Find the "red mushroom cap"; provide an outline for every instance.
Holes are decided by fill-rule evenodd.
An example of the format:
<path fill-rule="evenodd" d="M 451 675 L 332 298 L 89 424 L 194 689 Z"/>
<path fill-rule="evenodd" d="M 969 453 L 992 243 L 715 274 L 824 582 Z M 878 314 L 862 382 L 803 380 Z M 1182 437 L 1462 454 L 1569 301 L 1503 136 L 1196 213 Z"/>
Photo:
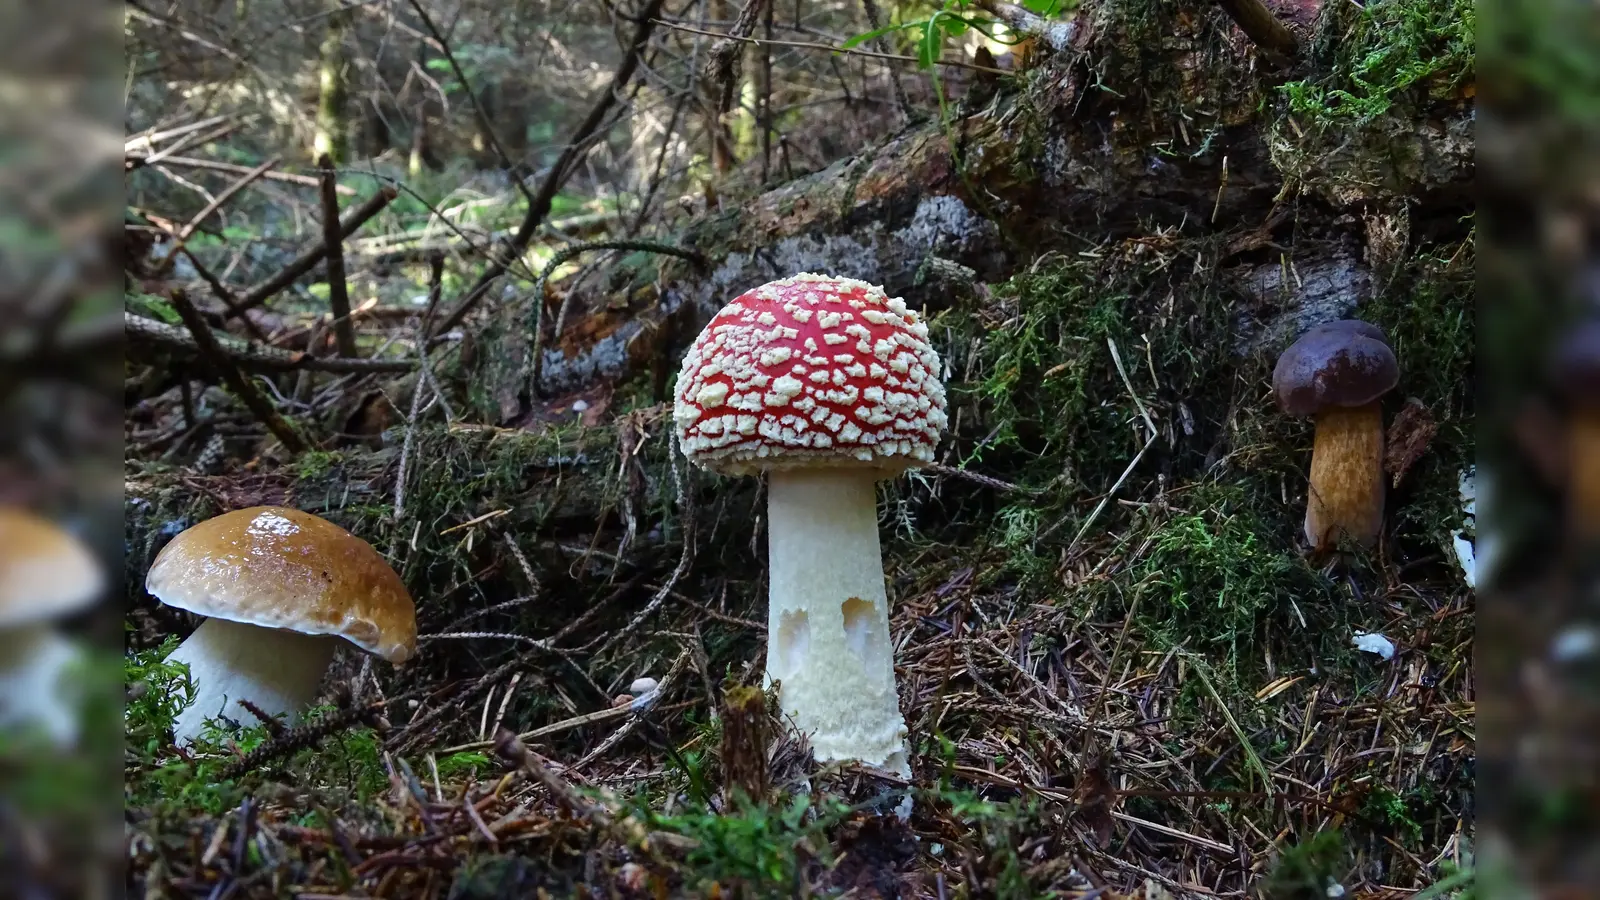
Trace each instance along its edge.
<path fill-rule="evenodd" d="M 881 288 L 858 280 L 805 273 L 760 286 L 737 297 L 715 316 L 688 351 L 677 383 L 674 416 L 683 452 L 700 467 L 725 474 L 748 474 L 758 470 L 809 467 L 862 467 L 897 472 L 931 459 L 947 421 L 945 392 L 939 377 L 941 361 L 929 342 L 927 325 L 900 298 L 889 298 Z"/>

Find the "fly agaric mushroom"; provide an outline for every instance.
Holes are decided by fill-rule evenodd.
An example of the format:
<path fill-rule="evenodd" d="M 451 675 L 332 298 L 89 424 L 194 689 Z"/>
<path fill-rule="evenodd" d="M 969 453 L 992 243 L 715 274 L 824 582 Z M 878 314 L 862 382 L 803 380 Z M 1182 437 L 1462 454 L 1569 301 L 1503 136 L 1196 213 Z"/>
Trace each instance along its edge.
<path fill-rule="evenodd" d="M 1569 411 L 1567 429 L 1569 521 L 1579 539 L 1592 539 L 1600 535 L 1600 320 L 1591 320 L 1577 327 L 1561 344 L 1556 355 L 1554 373 L 1557 386 L 1567 397 Z"/>
<path fill-rule="evenodd" d="M 1294 416 L 1314 416 L 1315 430 L 1304 532 L 1314 550 L 1325 550 L 1343 537 L 1360 546 L 1372 546 L 1381 530 L 1385 489 L 1383 481 L 1384 427 L 1379 398 L 1398 383 L 1398 364 L 1380 329 L 1361 320 L 1341 320 L 1313 327 L 1283 352 L 1274 368 L 1273 381 L 1277 403 L 1284 412 Z"/>
<path fill-rule="evenodd" d="M 947 419 L 939 357 L 929 342 L 927 325 L 902 301 L 863 281 L 802 273 L 746 292 L 722 309 L 699 335 L 684 359 L 676 390 L 674 417 L 684 455 L 702 468 L 725 475 L 768 474 L 769 623 L 767 677 L 780 683 L 780 705 L 809 739 L 818 761 L 856 760 L 908 776 L 904 722 L 899 709 L 876 513 L 876 483 L 931 461 Z"/>
<path fill-rule="evenodd" d="M 36 728 L 57 745 L 72 743 L 78 732 L 78 710 L 62 677 L 82 655 L 79 647 L 55 630 L 53 621 L 82 611 L 96 600 L 106 585 L 102 567 L 86 546 L 71 534 L 31 513 L 15 509 L 0 509 L 0 727 Z"/>
<path fill-rule="evenodd" d="M 180 743 L 200 735 L 206 719 L 223 713 L 231 703 L 247 699 L 269 715 L 293 719 L 310 706 L 341 638 L 396 665 L 406 662 L 417 648 L 414 603 L 398 575 L 370 545 L 329 521 L 296 509 L 266 506 L 238 510 L 201 522 L 178 535 L 159 553 L 146 578 L 146 590 L 165 604 L 208 617 L 167 659 L 188 664 L 197 696 L 175 721 L 175 739 Z"/>

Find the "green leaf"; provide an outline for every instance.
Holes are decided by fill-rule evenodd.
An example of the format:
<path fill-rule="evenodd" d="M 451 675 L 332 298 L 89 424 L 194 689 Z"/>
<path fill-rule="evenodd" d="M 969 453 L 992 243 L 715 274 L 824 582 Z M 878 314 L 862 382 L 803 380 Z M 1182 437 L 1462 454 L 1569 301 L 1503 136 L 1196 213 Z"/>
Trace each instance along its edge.
<path fill-rule="evenodd" d="M 181 322 L 181 317 L 166 299 L 143 293 L 129 295 L 126 299 L 126 304 L 130 311 L 174 325 Z"/>
<path fill-rule="evenodd" d="M 864 43 L 893 32 L 918 27 L 924 23 L 920 22 L 905 23 L 887 26 L 853 36 L 840 45 L 840 50 L 850 50 Z"/>
<path fill-rule="evenodd" d="M 1028 10 L 1038 15 L 1046 17 L 1051 16 L 1062 10 L 1065 6 L 1062 0 L 1022 0 L 1022 5 Z"/>

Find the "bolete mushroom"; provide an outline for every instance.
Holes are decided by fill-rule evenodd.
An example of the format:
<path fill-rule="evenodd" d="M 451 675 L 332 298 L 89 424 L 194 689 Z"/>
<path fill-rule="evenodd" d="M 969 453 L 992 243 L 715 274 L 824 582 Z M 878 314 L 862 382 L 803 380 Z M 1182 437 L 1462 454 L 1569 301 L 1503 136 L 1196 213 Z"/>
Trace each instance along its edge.
<path fill-rule="evenodd" d="M 1579 540 L 1592 540 L 1600 536 L 1600 319 L 1590 319 L 1573 330 L 1560 344 L 1555 358 L 1554 375 L 1557 386 L 1565 396 L 1568 406 L 1567 451 L 1568 522 Z"/>
<path fill-rule="evenodd" d="M 35 514 L 14 508 L 0 508 L 0 726 L 8 729 L 35 729 L 57 745 L 73 743 L 78 733 L 78 709 L 66 677 L 73 665 L 83 657 L 80 647 L 56 630 L 55 621 L 84 610 L 102 594 L 106 581 L 103 568 L 85 544 L 71 534 Z"/>
<path fill-rule="evenodd" d="M 179 744 L 200 735 L 207 719 L 227 712 L 238 713 L 237 700 L 248 700 L 269 715 L 295 720 L 312 702 L 341 638 L 398 666 L 411 657 L 417 648 L 414 603 L 400 578 L 371 545 L 323 518 L 292 508 L 265 506 L 233 511 L 202 522 L 180 533 L 159 553 L 146 578 L 147 591 L 165 604 L 208 617 L 167 659 L 188 664 L 196 700 L 180 713 L 173 730 Z"/>
<path fill-rule="evenodd" d="M 908 776 L 904 722 L 899 707 L 877 522 L 876 483 L 930 461 L 948 419 L 939 357 L 929 342 L 927 325 L 902 301 L 863 281 L 807 273 L 772 282 L 738 296 L 714 317 L 687 352 L 676 388 L 674 418 L 683 453 L 705 470 L 730 475 L 766 473 L 770 580 L 767 677 L 780 683 L 780 707 L 808 735 L 817 761 L 855 760 Z"/>
<path fill-rule="evenodd" d="M 1360 320 L 1341 320 L 1313 327 L 1283 352 L 1274 368 L 1273 383 L 1278 406 L 1290 416 L 1314 416 L 1315 430 L 1304 531 L 1307 541 L 1318 551 L 1327 549 L 1343 538 L 1358 546 L 1372 546 L 1381 530 L 1385 491 L 1383 478 L 1384 426 L 1379 398 L 1395 386 L 1399 376 L 1398 364 L 1380 329 Z"/>

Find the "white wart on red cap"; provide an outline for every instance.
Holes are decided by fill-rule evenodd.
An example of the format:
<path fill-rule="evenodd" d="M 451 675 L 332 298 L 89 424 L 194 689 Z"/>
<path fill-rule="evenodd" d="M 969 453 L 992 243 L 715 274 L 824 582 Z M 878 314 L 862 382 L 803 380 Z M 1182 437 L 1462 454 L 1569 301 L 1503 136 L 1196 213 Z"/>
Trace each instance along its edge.
<path fill-rule="evenodd" d="M 686 354 L 676 389 L 674 417 L 685 456 L 707 469 L 727 474 L 824 465 L 900 469 L 930 461 L 947 421 L 945 392 L 939 377 L 941 361 L 929 341 L 926 323 L 899 298 L 889 298 L 881 288 L 859 280 L 804 273 L 760 286 L 736 298 L 714 317 Z"/>

